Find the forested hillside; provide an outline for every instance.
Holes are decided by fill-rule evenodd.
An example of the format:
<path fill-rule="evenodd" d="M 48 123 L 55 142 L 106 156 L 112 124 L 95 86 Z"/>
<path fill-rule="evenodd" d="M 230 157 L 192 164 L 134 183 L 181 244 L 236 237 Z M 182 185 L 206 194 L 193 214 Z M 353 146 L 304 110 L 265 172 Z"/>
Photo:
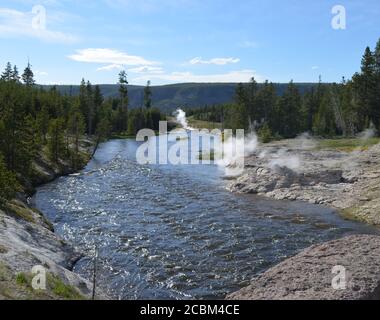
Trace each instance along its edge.
<path fill-rule="evenodd" d="M 33 72 L 29 63 L 21 76 L 17 67 L 8 62 L 0 80 L 0 204 L 15 196 L 15 192 L 31 182 L 34 176 L 33 162 L 46 155 L 54 165 L 59 167 L 65 163 L 69 162 L 72 168 L 79 168 L 84 160 L 80 148 L 80 138 L 84 135 L 91 136 L 95 145 L 112 134 L 134 134 L 141 128 L 150 128 L 158 131 L 158 123 L 162 118 L 160 111 L 151 107 L 149 87 L 145 89 L 145 108 L 129 110 L 127 81 L 125 72 L 120 72 L 118 88 L 118 97 L 105 99 L 101 92 L 100 88 L 83 79 L 76 96 L 70 96 L 59 92 L 56 87 L 45 89 L 35 84 Z"/>
<path fill-rule="evenodd" d="M 342 79 L 341 83 L 328 84 L 318 83 L 304 93 L 300 89 L 295 83 L 291 82 L 287 85 L 285 92 L 279 96 L 275 85 L 267 81 L 263 86 L 259 86 L 253 78 L 248 85 L 239 84 L 236 89 L 234 103 L 218 106 L 210 106 L 192 110 L 188 114 L 199 120 L 222 122 L 224 127 L 233 129 L 242 128 L 248 129 L 253 128 L 267 141 L 273 138 L 291 138 L 300 133 L 307 131 L 319 136 L 351 136 L 366 129 L 380 130 L 380 39 L 373 51 L 367 47 L 363 56 L 360 71 L 354 74 L 351 80 Z"/>
<path fill-rule="evenodd" d="M 182 84 L 177 84 L 151 87 L 152 95 L 152 105 L 164 112 L 169 113 L 173 112 L 176 108 L 180 107 L 186 109 L 208 105 L 218 105 L 233 102 L 237 83 L 184 83 Z M 138 108 L 144 105 L 144 87 L 140 86 L 128 85 L 129 99 L 130 108 Z M 104 97 L 108 97 L 113 98 L 118 97 L 119 93 L 118 85 L 106 84 L 101 84 L 99 87 Z M 79 86 L 64 86 L 60 85 L 56 86 L 57 90 L 63 94 L 72 95 L 78 95 L 80 88 Z M 296 85 L 301 94 L 309 90 L 316 84 L 309 83 L 297 83 Z M 273 84 L 277 95 L 282 95 L 287 88 L 287 84 Z M 52 86 L 43 86 L 48 90 Z M 264 85 L 258 84 L 259 89 Z"/>

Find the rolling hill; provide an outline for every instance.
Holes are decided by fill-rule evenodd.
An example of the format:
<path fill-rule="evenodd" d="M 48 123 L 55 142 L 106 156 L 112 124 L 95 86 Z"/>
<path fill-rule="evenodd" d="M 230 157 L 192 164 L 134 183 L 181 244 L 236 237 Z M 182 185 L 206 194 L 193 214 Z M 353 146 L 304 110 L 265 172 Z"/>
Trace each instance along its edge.
<path fill-rule="evenodd" d="M 185 83 L 159 86 L 152 86 L 152 94 L 153 106 L 165 112 L 171 112 L 180 107 L 184 109 L 192 108 L 207 105 L 215 105 L 232 102 L 234 98 L 235 91 L 237 83 Z M 128 85 L 130 104 L 131 109 L 143 106 L 143 94 L 144 86 Z M 108 84 L 103 85 L 99 85 L 104 96 L 107 97 L 118 97 L 118 85 Z M 56 86 L 61 93 L 71 95 L 77 95 L 79 92 L 79 86 L 61 85 Z M 310 83 L 298 83 L 297 86 L 302 94 L 316 84 Z M 275 84 L 277 94 L 282 95 L 288 84 Z M 52 86 L 42 86 L 48 89 Z"/>

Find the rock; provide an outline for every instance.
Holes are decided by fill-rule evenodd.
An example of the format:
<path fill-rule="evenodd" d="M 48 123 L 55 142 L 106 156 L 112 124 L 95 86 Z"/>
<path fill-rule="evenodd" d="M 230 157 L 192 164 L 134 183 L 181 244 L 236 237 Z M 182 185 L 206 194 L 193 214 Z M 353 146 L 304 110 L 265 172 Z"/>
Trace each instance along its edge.
<path fill-rule="evenodd" d="M 26 216 L 24 211 L 21 216 L 10 215 L 0 209 L 0 261 L 3 267 L 5 266 L 10 270 L 13 275 L 20 273 L 30 273 L 33 267 L 37 265 L 44 266 L 47 271 L 62 279 L 63 282 L 75 288 L 84 297 L 90 298 L 92 285 L 91 283 L 80 276 L 72 272 L 73 264 L 81 255 L 61 239 L 48 228 L 43 221 L 35 219 L 35 212 L 30 208 L 30 216 Z M 0 289 L 7 291 L 10 288 L 3 288 L 0 276 Z M 101 297 L 106 297 L 102 292 Z M 16 286 L 13 291 L 17 290 Z M 31 221 L 30 217 L 34 218 Z"/>
<path fill-rule="evenodd" d="M 297 255 L 282 262 L 252 280 L 249 286 L 227 296 L 226 299 L 239 300 L 336 300 L 380 300 L 380 236 L 364 235 L 355 235 L 313 246 L 306 249 Z M 335 266 L 341 266 L 345 268 L 346 276 L 346 289 L 334 289 L 332 285 L 333 280 L 337 273 L 333 274 L 332 271 Z"/>
<path fill-rule="evenodd" d="M 349 210 L 351 218 L 376 225 L 380 225 L 380 196 L 380 144 L 376 145 L 365 151 L 349 153 L 331 150 L 312 150 L 300 147 L 296 139 L 260 145 L 256 153 L 246 158 L 245 163 L 248 164 L 241 176 L 232 181 L 227 188 L 232 192 L 245 193 L 256 193 L 276 199 L 301 200 L 318 204 L 328 204 L 332 207 L 339 210 Z M 285 166 L 270 165 L 275 156 L 276 160 L 298 158 L 301 166 L 291 169 Z"/>
<path fill-rule="evenodd" d="M 61 162 L 58 166 L 51 163 L 45 154 L 41 153 L 40 157 L 33 163 L 34 174 L 31 181 L 23 181 L 24 193 L 18 193 L 17 198 L 3 204 L 0 208 L 0 299 L 62 299 L 91 298 L 92 283 L 72 271 L 75 263 L 83 256 L 72 247 L 55 234 L 52 224 L 44 217 L 42 213 L 30 206 L 27 192 L 34 192 L 34 187 L 52 180 L 61 175 L 65 175 L 75 171 L 69 163 Z M 31 273 L 34 266 L 41 266 L 45 268 L 51 285 L 42 292 L 33 291 L 31 287 Z M 89 140 L 84 140 L 84 146 L 80 148 L 81 152 L 90 155 L 93 143 Z M 97 298 L 102 299 L 109 298 L 98 288 Z M 23 275 L 23 283 L 17 283 L 16 279 L 17 275 Z M 54 285 L 59 286 L 60 290 L 53 293 Z"/>

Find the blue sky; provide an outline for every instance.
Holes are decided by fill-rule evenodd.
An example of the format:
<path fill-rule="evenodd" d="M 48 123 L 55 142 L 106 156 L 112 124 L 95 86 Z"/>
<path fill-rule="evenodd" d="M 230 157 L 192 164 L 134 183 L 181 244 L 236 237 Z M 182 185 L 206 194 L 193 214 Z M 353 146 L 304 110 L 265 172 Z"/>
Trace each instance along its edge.
<path fill-rule="evenodd" d="M 260 81 L 267 79 L 274 82 L 287 82 L 292 79 L 297 82 L 315 82 L 321 74 L 323 81 L 339 81 L 344 76 L 349 79 L 360 67 L 360 60 L 366 46 L 374 47 L 380 36 L 380 0 L 349 1 L 311 0 L 115 0 L 81 1 L 67 0 L 0 0 L 0 64 L 2 69 L 8 60 L 24 69 L 29 56 L 39 84 L 78 84 L 82 77 L 94 83 L 117 83 L 117 75 L 121 68 L 127 70 L 129 82 L 133 84 L 144 84 L 149 78 L 154 85 L 184 82 L 233 82 L 248 81 L 253 75 Z M 336 5 L 342 5 L 346 11 L 346 29 L 335 30 L 330 23 L 334 16 L 331 9 Z M 46 10 L 46 25 L 43 18 L 43 10 Z"/>

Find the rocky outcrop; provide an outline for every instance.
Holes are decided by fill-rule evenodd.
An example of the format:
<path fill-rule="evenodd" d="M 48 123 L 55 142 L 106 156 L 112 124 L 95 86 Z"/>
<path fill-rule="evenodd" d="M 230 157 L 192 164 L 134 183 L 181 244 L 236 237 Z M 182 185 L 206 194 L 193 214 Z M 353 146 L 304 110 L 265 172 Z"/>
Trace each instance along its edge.
<path fill-rule="evenodd" d="M 28 207 L 21 202 L 17 201 L 12 201 L 5 210 L 0 210 L 0 258 L 2 273 L 0 271 L 0 298 L 26 298 L 31 299 L 44 297 L 45 291 L 38 293 L 33 291 L 30 283 L 20 284 L 14 283 L 18 275 L 30 275 L 33 267 L 38 266 L 44 267 L 47 273 L 60 280 L 63 285 L 73 288 L 71 290 L 76 293 L 76 297 L 90 298 L 92 291 L 92 284 L 78 275 L 71 271 L 74 264 L 82 255 L 77 252 L 54 233 L 50 225 L 39 212 Z M 65 296 L 59 296 L 60 295 L 51 298 L 72 298 Z M 8 277 L 3 276 L 6 269 Z M 29 290 L 26 290 L 26 284 Z"/>
<path fill-rule="evenodd" d="M 319 150 L 314 147 L 310 148 L 296 140 L 286 140 L 261 146 L 255 153 L 246 159 L 246 164 L 244 173 L 229 184 L 228 189 L 233 192 L 246 193 L 252 193 L 281 200 L 300 200 L 312 203 L 327 205 L 340 210 L 348 217 L 376 225 L 380 225 L 380 145 L 376 145 L 364 152 L 356 151 L 350 153 L 334 150 Z"/>
<path fill-rule="evenodd" d="M 72 272 L 73 265 L 83 256 L 54 233 L 54 229 L 50 222 L 37 210 L 30 207 L 27 201 L 27 193 L 18 194 L 17 199 L 1 204 L 0 211 L 0 299 L 86 299 L 92 297 L 92 284 L 87 280 Z M 40 158 L 32 164 L 34 175 L 31 181 L 23 181 L 24 192 L 32 192 L 36 186 L 53 180 L 59 176 L 71 173 L 76 170 L 68 162 L 62 161 L 57 165 L 52 163 L 45 154 L 41 153 Z M 31 287 L 32 268 L 36 266 L 41 266 L 46 269 L 48 285 L 46 290 L 36 291 Z M 82 138 L 81 143 L 82 158 L 84 167 L 86 159 L 88 160 L 92 151 L 92 141 Z M 96 298 L 106 298 L 106 296 L 100 291 Z"/>
<path fill-rule="evenodd" d="M 357 235 L 347 237 L 307 248 L 297 255 L 286 260 L 253 279 L 249 286 L 229 295 L 225 299 L 242 300 L 360 300 L 380 300 L 380 236 Z M 343 269 L 332 270 L 336 265 Z M 345 280 L 343 277 L 345 269 Z"/>

